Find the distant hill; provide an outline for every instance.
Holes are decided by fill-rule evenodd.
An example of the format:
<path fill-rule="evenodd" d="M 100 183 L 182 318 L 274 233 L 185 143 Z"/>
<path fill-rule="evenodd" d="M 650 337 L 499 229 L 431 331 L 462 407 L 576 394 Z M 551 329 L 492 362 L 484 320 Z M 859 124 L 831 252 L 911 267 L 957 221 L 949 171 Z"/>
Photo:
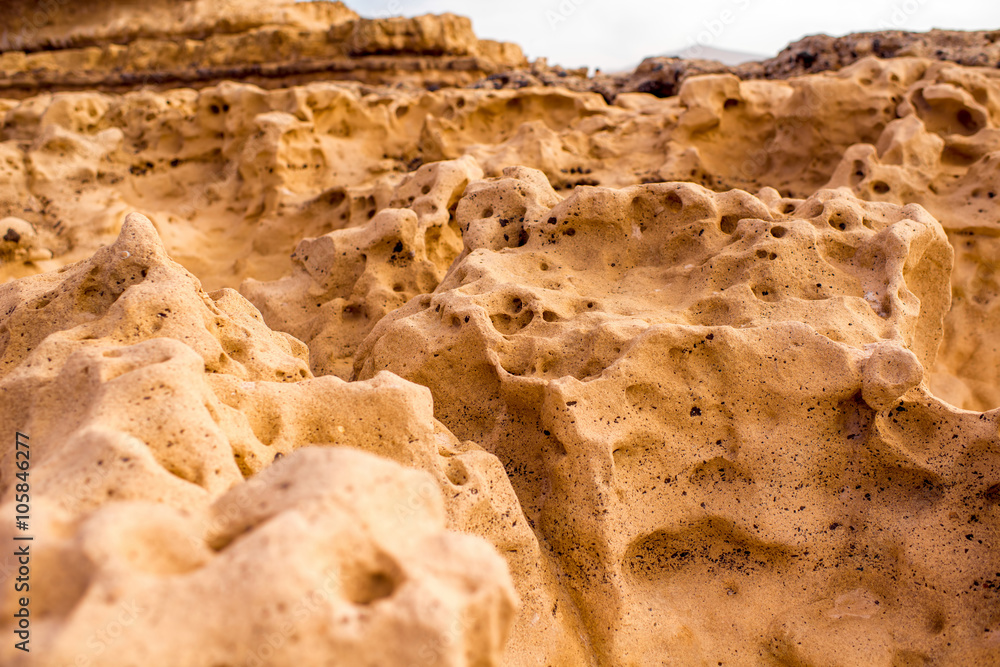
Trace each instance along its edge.
<path fill-rule="evenodd" d="M 772 56 L 752 53 L 722 49 L 709 46 L 695 45 L 676 52 L 664 54 L 668 57 L 674 57 L 688 59 L 700 59 L 717 61 L 729 66 L 735 66 L 748 62 L 764 60 Z"/>

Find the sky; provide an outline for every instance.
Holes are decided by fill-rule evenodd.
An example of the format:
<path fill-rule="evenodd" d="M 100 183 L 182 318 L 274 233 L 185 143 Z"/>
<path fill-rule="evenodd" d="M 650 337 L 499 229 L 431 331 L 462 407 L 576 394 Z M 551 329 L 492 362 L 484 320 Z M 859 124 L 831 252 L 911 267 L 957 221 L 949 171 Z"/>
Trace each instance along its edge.
<path fill-rule="evenodd" d="M 365 17 L 407 16 L 449 12 L 470 16 L 478 37 L 518 43 L 529 58 L 547 57 L 550 63 L 572 68 L 586 66 L 616 71 L 635 67 L 645 56 L 671 54 L 700 46 L 772 56 L 789 43 L 809 34 L 825 33 L 836 36 L 854 32 L 891 29 L 925 31 L 934 28 L 969 30 L 1000 29 L 1000 1 L 988 0 L 696 0 L 345 0 L 346 4 Z"/>

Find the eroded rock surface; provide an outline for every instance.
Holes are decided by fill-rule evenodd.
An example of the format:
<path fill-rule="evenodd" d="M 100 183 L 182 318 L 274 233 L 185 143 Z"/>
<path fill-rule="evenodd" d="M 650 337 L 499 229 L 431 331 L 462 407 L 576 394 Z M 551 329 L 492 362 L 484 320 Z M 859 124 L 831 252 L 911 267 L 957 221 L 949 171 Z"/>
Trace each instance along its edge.
<path fill-rule="evenodd" d="M 213 664 L 250 660 L 259 636 L 224 629 L 241 618 L 239 609 L 262 608 L 259 624 L 278 633 L 280 646 L 261 648 L 280 664 L 323 664 L 330 653 L 353 655 L 352 664 L 414 664 L 402 636 L 425 648 L 418 662 L 429 665 L 496 663 L 505 650 L 540 646 L 569 662 L 583 654 L 565 638 L 577 622 L 571 604 L 552 614 L 563 597 L 498 460 L 471 442 L 460 442 L 434 418 L 429 391 L 387 373 L 360 384 L 309 373 L 307 348 L 292 336 L 267 329 L 256 309 L 232 289 L 204 294 L 196 278 L 168 258 L 149 220 L 132 213 L 115 242 L 84 263 L 0 286 L 2 358 L 0 413 L 7 428 L 31 435 L 31 484 L 37 503 L 41 598 L 33 608 L 46 625 L 42 664 L 64 664 L 128 604 L 147 614 L 129 635 L 130 646 L 106 655 L 83 652 L 99 664 Z M 230 601 L 212 610 L 214 621 L 199 629 L 188 627 L 188 606 L 203 594 Z M 323 587 L 321 610 L 304 625 L 292 607 Z M 158 632 L 168 645 L 188 636 L 191 655 L 160 649 L 145 640 L 148 632 Z M 281 479 L 242 480 L 288 457 Z M 371 454 L 295 454 L 302 447 L 356 448 Z M 259 508 L 292 484 L 296 493 L 268 512 Z M 425 549 L 430 574 L 411 570 L 413 552 Z M 520 575 L 520 606 L 500 553 Z M 17 479 L 5 475 L 3 495 L 12 500 Z M 4 449 L 3 465 L 15 471 L 13 447 Z M 337 552 L 315 560 L 331 540 L 342 545 Z M 444 531 L 449 528 L 480 535 L 492 543 Z M 16 594 L 4 590 L 4 607 L 14 609 Z M 513 625 L 523 635 L 505 643 Z M 267 590 L 257 590 L 257 577 L 270 581 Z M 164 575 L 189 574 L 184 584 Z M 249 579 L 239 573 L 242 567 L 256 572 Z M 407 595 L 395 594 L 411 581 Z"/>
<path fill-rule="evenodd" d="M 15 431 L 31 436 L 33 660 L 5 643 L 0 663 L 16 665 L 475 665 L 1000 665 L 998 524 L 1000 496 L 1000 144 L 1000 88 L 991 33 L 880 34 L 807 38 L 772 60 L 742 68 L 651 58 L 632 74 L 594 77 L 524 61 L 516 47 L 476 39 L 461 16 L 364 20 L 339 3 L 185 1 L 171 5 L 64 3 L 34 29 L 23 2 L 8 3 L 0 94 L 0 362 L 0 514 L 15 512 Z M 0 630 L 10 637 L 17 594 L 4 587 Z"/>
<path fill-rule="evenodd" d="M 889 664 L 913 653 L 965 663 L 993 655 L 989 633 L 968 632 L 984 619 L 986 598 L 972 592 L 996 564 L 987 547 L 956 533 L 991 512 L 990 487 L 979 474 L 997 475 L 997 458 L 981 450 L 983 439 L 997 443 L 997 416 L 957 412 L 929 393 L 923 376 L 935 359 L 949 302 L 952 253 L 942 227 L 922 209 L 863 202 L 841 191 L 822 191 L 804 201 L 782 200 L 773 189 L 756 198 L 736 190 L 719 195 L 692 184 L 656 184 L 618 190 L 583 188 L 550 209 L 532 205 L 522 242 L 502 243 L 498 232 L 476 234 L 438 289 L 383 318 L 356 354 L 359 379 L 387 369 L 432 389 L 436 415 L 460 437 L 480 442 L 504 462 L 525 512 L 558 555 L 602 664 L 653 664 L 664 655 L 682 655 L 691 662 L 799 661 L 809 665 L 816 656 L 840 656 L 838 664 Z M 505 217 L 527 187 L 513 174 L 477 188 L 458 206 L 471 227 L 492 226 L 482 213 Z M 951 620 L 934 633 L 892 634 L 914 608 Z M 870 623 L 836 622 L 839 607 L 856 598 L 866 611 L 841 615 L 874 619 Z M 926 439 L 909 443 L 901 434 L 918 427 Z M 976 472 L 966 468 L 968 456 L 980 459 Z M 935 521 L 954 512 L 964 520 Z"/>
<path fill-rule="evenodd" d="M 365 19 L 340 2 L 276 0 L 183 0 L 161 4 L 129 1 L 106 3 L 70 0 L 14 1 L 0 7 L 0 96 L 23 97 L 46 91 L 102 90 L 121 91 L 144 87 L 166 89 L 184 86 L 201 87 L 234 78 L 268 87 L 280 87 L 316 80 L 353 80 L 376 84 L 404 84 L 417 87 L 469 84 L 499 70 L 527 64 L 519 46 L 476 38 L 469 18 L 453 15 Z"/>

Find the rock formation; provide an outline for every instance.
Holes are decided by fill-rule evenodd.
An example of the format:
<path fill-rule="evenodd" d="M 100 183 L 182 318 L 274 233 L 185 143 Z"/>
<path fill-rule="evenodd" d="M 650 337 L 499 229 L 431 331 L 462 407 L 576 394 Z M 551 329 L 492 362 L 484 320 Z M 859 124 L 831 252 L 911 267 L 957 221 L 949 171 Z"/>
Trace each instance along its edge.
<path fill-rule="evenodd" d="M 0 541 L 19 535 L 16 432 L 30 436 L 31 654 L 0 644 L 4 665 L 612 665 L 999 665 L 1000 389 L 1000 74 L 972 53 L 992 54 L 992 33 L 812 37 L 771 61 L 743 67 L 651 59 L 630 75 L 594 77 L 524 61 L 516 47 L 477 40 L 460 16 L 364 20 L 339 3 L 53 3 L 42 18 L 28 12 L 34 3 L 7 3 L 0 96 Z M 13 556 L 1 561 L 0 630 L 10 639 L 20 604 Z"/>
<path fill-rule="evenodd" d="M 273 88 L 314 80 L 353 80 L 376 84 L 407 83 L 436 86 L 469 84 L 496 70 L 526 65 L 521 49 L 513 44 L 477 39 L 467 18 L 453 15 L 406 18 L 363 19 L 340 2 L 189 0 L 154 5 L 133 1 L 108 3 L 49 0 L 42 2 L 14 1 L 1 9 L 0 58 L 0 95 L 20 97 L 56 90 L 126 90 L 142 86 L 169 89 L 184 86 L 200 86 L 235 79 Z"/>

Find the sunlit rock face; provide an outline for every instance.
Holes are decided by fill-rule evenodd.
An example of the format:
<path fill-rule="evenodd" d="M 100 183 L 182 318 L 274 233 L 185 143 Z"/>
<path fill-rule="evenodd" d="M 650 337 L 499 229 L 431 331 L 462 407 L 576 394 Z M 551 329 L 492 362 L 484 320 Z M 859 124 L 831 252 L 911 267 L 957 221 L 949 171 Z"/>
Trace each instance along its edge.
<path fill-rule="evenodd" d="M 594 77 L 526 61 L 517 46 L 477 39 L 462 16 L 363 19 L 340 3 L 53 3 L 5 4 L 0 77 L 0 508 L 0 540 L 17 536 L 18 432 L 30 437 L 32 653 L 0 645 L 3 665 L 525 665 L 1000 665 L 997 534 L 1000 497 L 1000 76 L 971 55 L 994 50 L 989 33 L 810 37 L 771 61 L 737 67 L 650 59 L 632 74 Z M 0 630 L 12 638 L 22 594 L 4 586 Z"/>

